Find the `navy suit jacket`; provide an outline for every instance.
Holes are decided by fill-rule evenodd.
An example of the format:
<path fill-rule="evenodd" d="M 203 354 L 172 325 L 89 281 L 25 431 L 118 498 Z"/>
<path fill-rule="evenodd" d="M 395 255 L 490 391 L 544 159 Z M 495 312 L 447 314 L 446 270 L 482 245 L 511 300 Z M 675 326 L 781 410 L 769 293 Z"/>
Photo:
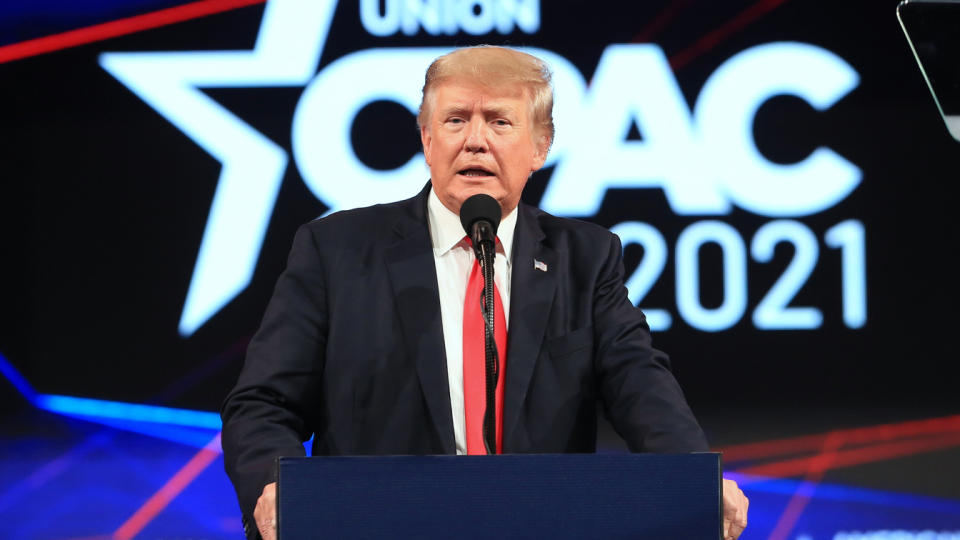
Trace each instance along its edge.
<path fill-rule="evenodd" d="M 224 459 L 245 515 L 250 516 L 264 485 L 274 480 L 275 457 L 304 455 L 302 442 L 314 435 L 313 455 L 410 454 L 454 454 L 455 446 L 437 279 L 426 213 L 429 184 L 418 196 L 405 201 L 336 213 L 302 226 L 296 235 L 286 269 L 279 279 L 260 328 L 250 344 L 239 381 L 222 406 Z M 632 451 L 665 452 L 706 451 L 707 443 L 684 398 L 664 354 L 652 348 L 645 316 L 627 299 L 619 238 L 597 225 L 555 217 L 521 203 L 515 233 L 505 387 L 503 446 L 505 453 L 595 452 L 598 403 Z M 534 267 L 534 260 L 545 263 L 546 271 Z"/>

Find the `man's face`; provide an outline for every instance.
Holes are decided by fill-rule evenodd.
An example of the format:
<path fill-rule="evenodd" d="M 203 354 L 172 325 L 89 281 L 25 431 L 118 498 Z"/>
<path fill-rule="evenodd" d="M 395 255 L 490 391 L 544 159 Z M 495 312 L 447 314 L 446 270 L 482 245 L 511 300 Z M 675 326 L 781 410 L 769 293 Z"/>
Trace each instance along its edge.
<path fill-rule="evenodd" d="M 471 196 L 480 193 L 491 195 L 500 202 L 504 215 L 516 208 L 529 175 L 543 165 L 550 142 L 535 129 L 527 95 L 522 86 L 491 89 L 463 79 L 440 83 L 434 89 L 432 112 L 426 124 L 421 127 L 421 137 L 425 157 L 430 169 L 433 187 L 441 202 L 452 211 L 459 214 L 462 203 Z"/>

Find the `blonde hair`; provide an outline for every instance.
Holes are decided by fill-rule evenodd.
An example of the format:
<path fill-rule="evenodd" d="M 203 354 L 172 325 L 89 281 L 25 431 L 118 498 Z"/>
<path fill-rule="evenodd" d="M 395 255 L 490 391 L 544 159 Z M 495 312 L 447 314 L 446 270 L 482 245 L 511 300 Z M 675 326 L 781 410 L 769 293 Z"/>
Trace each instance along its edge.
<path fill-rule="evenodd" d="M 435 86 L 452 78 L 465 78 L 493 88 L 508 84 L 519 84 L 527 89 L 535 126 L 539 129 L 540 134 L 548 136 L 548 145 L 552 143 L 555 131 L 552 114 L 553 94 L 550 68 L 541 60 L 531 55 L 510 48 L 483 45 L 458 49 L 438 58 L 431 64 L 426 73 L 422 99 L 418 116 L 418 127 L 425 126 L 432 111 Z"/>

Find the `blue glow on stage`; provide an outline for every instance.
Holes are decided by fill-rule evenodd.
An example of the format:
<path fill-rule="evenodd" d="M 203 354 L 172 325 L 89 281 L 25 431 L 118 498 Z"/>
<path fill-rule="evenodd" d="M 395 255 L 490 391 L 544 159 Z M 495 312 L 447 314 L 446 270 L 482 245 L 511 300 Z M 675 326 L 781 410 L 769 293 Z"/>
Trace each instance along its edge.
<path fill-rule="evenodd" d="M 808 482 L 786 478 L 767 478 L 728 472 L 723 476 L 737 481 L 745 491 L 753 494 L 760 493 L 789 496 L 811 487 L 815 490 L 814 498 L 821 501 L 832 501 L 838 503 L 858 503 L 887 506 L 902 509 L 912 509 L 960 516 L 960 501 L 942 498 L 871 489 L 827 483 L 818 483 L 814 485 Z"/>
<path fill-rule="evenodd" d="M 92 421 L 118 428 L 200 447 L 207 442 L 211 435 L 210 430 L 217 431 L 221 429 L 221 421 L 218 413 L 185 409 L 58 395 L 37 394 L 33 387 L 2 353 L 0 353 L 0 373 L 32 404 L 42 410 Z"/>
<path fill-rule="evenodd" d="M 14 387 L 21 394 L 32 403 L 36 401 L 36 393 L 29 383 L 9 361 L 1 352 L 0 355 L 0 372 Z"/>
<path fill-rule="evenodd" d="M 188 426 L 217 430 L 221 429 L 221 420 L 217 413 L 111 401 L 55 395 L 38 395 L 36 401 L 38 407 L 48 411 L 72 416 L 120 419 L 171 425 Z"/>

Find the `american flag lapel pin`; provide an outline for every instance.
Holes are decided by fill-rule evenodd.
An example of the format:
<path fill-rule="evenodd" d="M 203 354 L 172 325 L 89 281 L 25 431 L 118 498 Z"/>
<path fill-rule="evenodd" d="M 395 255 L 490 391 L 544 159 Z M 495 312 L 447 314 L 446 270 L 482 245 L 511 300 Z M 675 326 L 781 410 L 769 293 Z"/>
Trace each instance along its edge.
<path fill-rule="evenodd" d="M 543 262 L 536 259 L 534 259 L 534 269 L 539 270 L 543 272 L 547 272 L 547 267 L 546 263 Z"/>

